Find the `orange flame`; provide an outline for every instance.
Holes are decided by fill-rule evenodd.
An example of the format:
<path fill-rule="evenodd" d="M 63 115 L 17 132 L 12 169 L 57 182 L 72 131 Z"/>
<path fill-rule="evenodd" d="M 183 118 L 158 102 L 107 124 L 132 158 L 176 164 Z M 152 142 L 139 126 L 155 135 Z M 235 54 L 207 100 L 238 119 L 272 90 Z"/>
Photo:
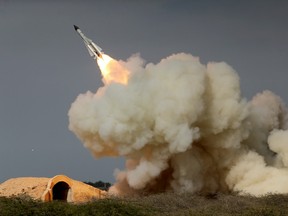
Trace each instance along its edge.
<path fill-rule="evenodd" d="M 109 56 L 105 54 L 102 54 L 102 58 L 98 58 L 97 62 L 101 71 L 103 78 L 103 80 L 104 84 L 108 84 L 112 82 L 115 82 L 123 84 L 127 84 L 128 80 L 129 72 L 121 63 L 115 60 Z"/>

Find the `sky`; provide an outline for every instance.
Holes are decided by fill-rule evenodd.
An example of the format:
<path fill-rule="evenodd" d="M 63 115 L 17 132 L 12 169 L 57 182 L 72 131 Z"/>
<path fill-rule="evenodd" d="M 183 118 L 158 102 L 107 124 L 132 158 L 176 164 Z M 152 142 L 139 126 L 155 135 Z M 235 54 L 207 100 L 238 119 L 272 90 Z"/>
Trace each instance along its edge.
<path fill-rule="evenodd" d="M 155 63 L 174 53 L 186 52 L 199 57 L 202 64 L 225 61 L 238 72 L 241 82 L 242 96 L 250 100 L 254 95 L 267 89 L 277 94 L 287 103 L 288 99 L 287 91 L 288 31 L 288 2 L 284 0 L 218 0 L 190 0 L 168 0 L 148 1 L 132 0 L 83 1 L 71 0 L 48 1 L 40 0 L 0 0 L 0 172 L 0 183 L 10 178 L 27 176 L 44 177 L 51 177 L 58 174 L 64 174 L 72 178 L 83 181 L 105 181 L 114 182 L 114 169 L 124 169 L 124 158 L 101 158 L 95 159 L 68 128 L 68 109 L 79 94 L 89 91 L 96 92 L 102 85 L 100 72 L 96 63 L 89 55 L 83 43 L 74 30 L 73 25 L 79 26 L 85 35 L 91 39 L 113 58 L 125 60 L 137 52 L 147 61 Z"/>

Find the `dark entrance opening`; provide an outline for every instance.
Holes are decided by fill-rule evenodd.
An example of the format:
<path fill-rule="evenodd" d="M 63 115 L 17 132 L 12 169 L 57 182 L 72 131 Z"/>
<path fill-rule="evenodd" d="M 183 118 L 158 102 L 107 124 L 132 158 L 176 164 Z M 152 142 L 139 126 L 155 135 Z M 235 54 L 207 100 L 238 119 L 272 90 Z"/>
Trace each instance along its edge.
<path fill-rule="evenodd" d="M 61 181 L 57 183 L 56 183 L 53 188 L 52 190 L 53 194 L 53 200 L 56 200 L 67 201 L 67 198 L 68 192 L 70 188 L 69 185 L 65 182 Z"/>

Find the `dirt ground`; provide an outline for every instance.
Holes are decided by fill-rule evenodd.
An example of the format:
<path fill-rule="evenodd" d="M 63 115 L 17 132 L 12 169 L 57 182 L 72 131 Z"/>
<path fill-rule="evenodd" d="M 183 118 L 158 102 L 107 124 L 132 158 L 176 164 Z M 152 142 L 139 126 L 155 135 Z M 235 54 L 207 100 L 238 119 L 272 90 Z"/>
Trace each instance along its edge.
<path fill-rule="evenodd" d="M 10 197 L 11 196 L 27 195 L 32 197 L 34 199 L 39 199 L 45 190 L 46 189 L 49 178 L 42 178 L 26 177 L 22 177 L 20 178 L 13 178 L 6 181 L 1 184 L 0 185 L 0 196 Z"/>

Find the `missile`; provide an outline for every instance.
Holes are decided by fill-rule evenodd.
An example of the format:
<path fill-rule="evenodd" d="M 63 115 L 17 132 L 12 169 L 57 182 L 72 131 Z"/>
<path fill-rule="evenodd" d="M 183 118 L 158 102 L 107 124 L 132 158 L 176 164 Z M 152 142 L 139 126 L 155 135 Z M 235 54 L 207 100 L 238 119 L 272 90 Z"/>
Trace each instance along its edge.
<path fill-rule="evenodd" d="M 90 39 L 85 36 L 80 29 L 80 28 L 75 25 L 74 26 L 75 31 L 80 35 L 81 39 L 82 38 L 85 45 L 91 57 L 93 57 L 95 59 L 101 58 L 102 60 L 102 56 L 103 52 L 102 49 L 98 46 Z"/>

